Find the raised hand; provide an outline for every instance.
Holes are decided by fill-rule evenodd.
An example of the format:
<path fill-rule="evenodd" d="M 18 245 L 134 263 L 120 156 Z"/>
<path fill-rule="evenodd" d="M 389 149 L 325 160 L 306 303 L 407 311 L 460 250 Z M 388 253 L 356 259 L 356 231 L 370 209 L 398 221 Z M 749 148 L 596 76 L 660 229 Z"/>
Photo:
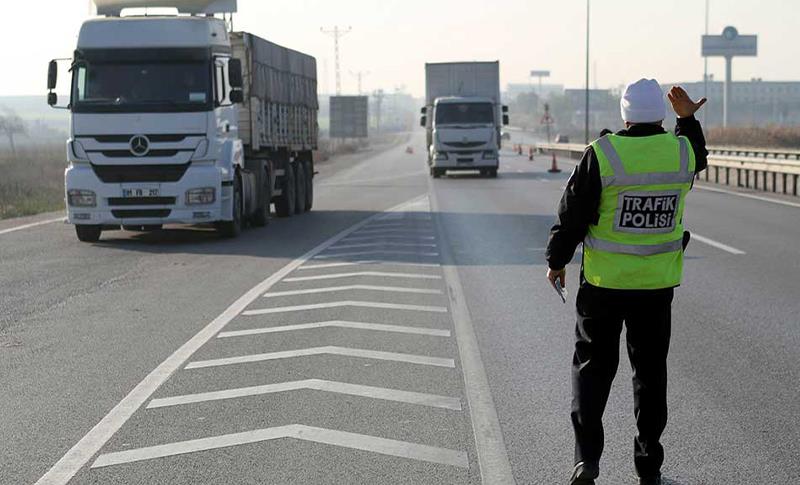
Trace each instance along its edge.
<path fill-rule="evenodd" d="M 678 86 L 673 86 L 667 96 L 672 105 L 673 109 L 679 118 L 687 118 L 694 115 L 707 101 L 707 98 L 703 98 L 698 102 L 694 102 L 683 88 Z"/>

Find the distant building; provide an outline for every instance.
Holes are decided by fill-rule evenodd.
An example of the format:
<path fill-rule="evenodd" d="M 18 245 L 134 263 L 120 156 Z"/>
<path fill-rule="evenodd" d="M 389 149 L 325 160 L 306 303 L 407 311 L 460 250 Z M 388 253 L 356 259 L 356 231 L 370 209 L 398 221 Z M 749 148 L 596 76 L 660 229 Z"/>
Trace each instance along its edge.
<path fill-rule="evenodd" d="M 533 93 L 539 95 L 539 87 L 538 82 L 524 84 L 520 83 L 515 83 L 507 84 L 503 97 L 506 103 L 510 102 L 517 98 L 521 94 Z M 559 95 L 563 93 L 564 89 L 564 85 L 554 84 L 542 84 L 541 89 L 542 97 L 546 99 L 554 95 Z"/>
<path fill-rule="evenodd" d="M 760 79 L 754 79 L 750 81 L 739 81 L 733 82 L 729 121 L 730 125 L 764 125 L 768 124 L 791 125 L 800 124 L 800 81 L 764 81 Z M 711 80 L 708 83 L 708 93 L 709 103 L 705 108 L 706 124 L 710 126 L 722 125 L 723 99 L 724 82 Z M 704 82 L 680 83 L 693 98 L 702 98 L 705 94 Z M 663 85 L 666 92 L 672 85 Z"/>

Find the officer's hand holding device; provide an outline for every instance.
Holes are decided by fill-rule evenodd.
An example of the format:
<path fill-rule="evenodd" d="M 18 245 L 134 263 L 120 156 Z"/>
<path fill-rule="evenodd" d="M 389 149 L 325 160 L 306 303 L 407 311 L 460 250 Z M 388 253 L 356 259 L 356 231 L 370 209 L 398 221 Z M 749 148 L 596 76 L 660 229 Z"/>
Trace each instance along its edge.
<path fill-rule="evenodd" d="M 566 299 L 567 293 L 565 286 L 566 281 L 566 268 L 560 270 L 556 270 L 548 269 L 547 277 L 551 284 L 557 292 L 563 303 L 566 303 Z"/>

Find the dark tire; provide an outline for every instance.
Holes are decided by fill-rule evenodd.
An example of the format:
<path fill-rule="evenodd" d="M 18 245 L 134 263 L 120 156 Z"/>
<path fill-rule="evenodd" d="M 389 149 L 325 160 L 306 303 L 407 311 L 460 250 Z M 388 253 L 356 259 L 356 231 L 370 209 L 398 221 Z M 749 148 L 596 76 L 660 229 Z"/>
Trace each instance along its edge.
<path fill-rule="evenodd" d="M 253 214 L 250 219 L 253 226 L 258 227 L 264 227 L 268 225 L 270 220 L 272 198 L 270 177 L 268 172 L 265 169 L 264 174 L 264 178 L 262 186 L 261 202 L 260 205 Z"/>
<path fill-rule="evenodd" d="M 295 210 L 298 215 L 306 212 L 306 197 L 307 183 L 306 172 L 304 163 L 298 163 L 296 167 L 296 203 Z"/>
<path fill-rule="evenodd" d="M 293 168 L 287 164 L 286 173 L 284 177 L 282 194 L 276 199 L 275 204 L 276 212 L 277 216 L 283 218 L 290 217 L 295 214 L 296 200 L 296 189 L 295 174 Z"/>
<path fill-rule="evenodd" d="M 314 177 L 313 170 L 313 164 L 310 162 L 304 162 L 306 177 L 306 199 L 305 208 L 306 212 L 311 211 L 313 207 L 314 201 L 314 185 L 313 181 Z"/>
<path fill-rule="evenodd" d="M 434 178 L 439 178 L 444 174 L 444 170 L 438 168 L 432 167 L 431 167 L 430 171 L 430 175 Z"/>
<path fill-rule="evenodd" d="M 488 169 L 488 177 L 491 178 L 497 178 L 498 176 L 498 168 Z"/>
<path fill-rule="evenodd" d="M 102 227 L 98 225 L 77 225 L 75 226 L 77 238 L 82 242 L 89 243 L 95 243 L 99 241 L 102 231 Z"/>
<path fill-rule="evenodd" d="M 231 239 L 237 237 L 241 234 L 243 225 L 243 202 L 241 181 L 237 175 L 234 181 L 234 190 L 233 199 L 234 197 L 233 217 L 233 221 L 220 221 L 216 223 L 216 228 L 218 232 L 222 237 Z"/>

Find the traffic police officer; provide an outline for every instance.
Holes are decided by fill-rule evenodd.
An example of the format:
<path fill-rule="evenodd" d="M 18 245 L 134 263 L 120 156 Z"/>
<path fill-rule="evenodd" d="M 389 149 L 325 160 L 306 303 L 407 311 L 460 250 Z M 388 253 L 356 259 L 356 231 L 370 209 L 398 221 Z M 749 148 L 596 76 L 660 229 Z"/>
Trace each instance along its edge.
<path fill-rule="evenodd" d="M 687 241 L 682 223 L 686 196 L 691 189 L 695 174 L 707 168 L 707 154 L 702 130 L 694 115 L 706 101 L 693 102 L 681 87 L 673 87 L 668 96 L 678 117 L 676 134 L 669 133 L 661 127 L 667 113 L 664 95 L 657 81 L 643 79 L 627 87 L 621 101 L 621 110 L 626 129 L 615 134 L 605 135 L 590 145 L 570 179 L 560 203 L 557 222 L 552 229 L 547 249 L 548 279 L 554 285 L 557 280 L 565 287 L 566 268 L 579 244 L 583 242 L 583 262 L 577 301 L 576 342 L 572 368 L 573 396 L 571 417 L 575 435 L 575 466 L 570 484 L 592 485 L 599 474 L 599 464 L 604 444 L 602 417 L 619 362 L 619 339 L 624 322 L 626 329 L 627 349 L 634 373 L 633 384 L 635 418 L 638 431 L 634 441 L 634 463 L 640 484 L 660 484 L 664 452 L 660 439 L 667 423 L 667 358 L 671 329 L 671 306 L 674 288 L 681 284 L 684 248 Z"/>

